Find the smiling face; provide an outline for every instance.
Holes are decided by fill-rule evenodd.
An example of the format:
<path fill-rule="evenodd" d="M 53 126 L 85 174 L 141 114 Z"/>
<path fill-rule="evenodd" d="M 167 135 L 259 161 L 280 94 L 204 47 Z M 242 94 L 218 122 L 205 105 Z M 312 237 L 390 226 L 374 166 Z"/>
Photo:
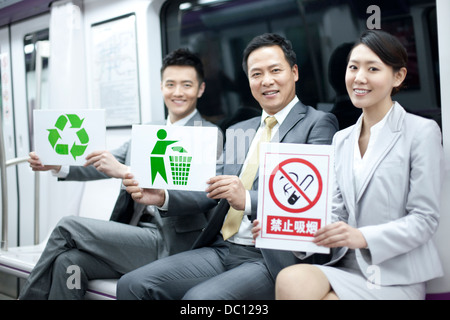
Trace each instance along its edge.
<path fill-rule="evenodd" d="M 393 104 L 391 96 L 392 89 L 401 85 L 406 75 L 406 70 L 404 67 L 395 73 L 392 67 L 387 65 L 370 49 L 365 44 L 360 44 L 352 50 L 347 68 L 345 80 L 348 93 L 354 106 L 364 109 L 369 108 L 376 108 L 379 110 L 388 110 Z"/>
<path fill-rule="evenodd" d="M 170 121 L 173 123 L 189 115 L 196 107 L 198 98 L 201 97 L 205 89 L 205 84 L 203 81 L 200 85 L 195 68 L 190 66 L 168 66 L 164 71 L 162 75 L 161 89 L 163 94 L 164 100 L 169 112 Z"/>
<path fill-rule="evenodd" d="M 298 79 L 298 69 L 297 65 L 291 67 L 285 57 L 285 56 L 280 46 L 272 46 L 262 47 L 252 52 L 247 59 L 249 82 L 253 97 L 258 101 L 260 105 L 268 114 L 272 115 L 283 109 L 295 96 L 295 83 Z"/>

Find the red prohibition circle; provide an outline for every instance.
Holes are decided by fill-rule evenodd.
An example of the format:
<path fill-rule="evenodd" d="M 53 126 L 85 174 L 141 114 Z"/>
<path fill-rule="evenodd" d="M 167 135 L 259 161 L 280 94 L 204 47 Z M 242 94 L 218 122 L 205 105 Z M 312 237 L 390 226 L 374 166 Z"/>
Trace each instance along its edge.
<path fill-rule="evenodd" d="M 288 212 L 293 213 L 300 213 L 306 211 L 310 209 L 317 203 L 320 198 L 322 191 L 323 185 L 321 176 L 318 170 L 313 164 L 306 160 L 297 158 L 289 159 L 282 162 L 277 166 L 275 168 L 271 174 L 269 181 L 269 191 L 272 198 L 276 205 L 282 209 Z M 290 163 L 300 163 L 305 165 L 309 167 L 316 175 L 318 179 L 318 189 L 316 197 L 305 207 L 296 209 L 290 208 L 282 204 L 276 197 L 273 189 L 273 185 L 274 179 L 276 174 L 281 168 Z"/>

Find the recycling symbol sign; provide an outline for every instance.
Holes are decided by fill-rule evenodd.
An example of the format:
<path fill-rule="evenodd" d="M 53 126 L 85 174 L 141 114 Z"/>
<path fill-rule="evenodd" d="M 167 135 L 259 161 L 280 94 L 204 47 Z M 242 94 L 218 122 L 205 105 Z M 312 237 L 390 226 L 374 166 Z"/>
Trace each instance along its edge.
<path fill-rule="evenodd" d="M 88 145 L 89 141 L 89 137 L 85 129 L 82 127 L 84 119 L 80 119 L 79 115 L 73 114 L 64 114 L 59 116 L 53 128 L 47 129 L 49 133 L 48 140 L 53 149 L 57 154 L 62 155 L 72 156 L 76 161 L 76 157 L 79 157 L 83 155 Z M 76 137 L 72 143 L 63 142 L 62 137 L 71 129 L 76 131 Z"/>

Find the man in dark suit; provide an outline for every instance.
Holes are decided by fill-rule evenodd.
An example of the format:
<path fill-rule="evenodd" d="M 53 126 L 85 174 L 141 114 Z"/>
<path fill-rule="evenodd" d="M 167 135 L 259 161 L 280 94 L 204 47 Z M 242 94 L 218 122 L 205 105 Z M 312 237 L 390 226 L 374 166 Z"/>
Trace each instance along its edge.
<path fill-rule="evenodd" d="M 117 293 L 118 299 L 268 299 L 274 298 L 274 280 L 281 268 L 297 262 L 292 253 L 274 250 L 260 250 L 253 245 L 251 231 L 251 221 L 256 217 L 258 191 L 257 162 L 253 156 L 258 153 L 258 140 L 287 143 L 330 144 L 338 127 L 336 118 L 332 114 L 321 112 L 302 104 L 296 96 L 295 83 L 299 77 L 295 54 L 289 41 L 275 34 L 265 34 L 253 39 L 244 52 L 243 67 L 248 76 L 250 87 L 253 95 L 263 109 L 261 116 L 231 126 L 226 135 L 226 144 L 223 155 L 224 163 L 217 166 L 217 176 L 210 179 L 207 191 L 209 200 L 200 198 L 188 199 L 170 195 L 167 213 L 181 215 L 194 212 L 200 207 L 199 203 L 206 203 L 210 200 L 220 201 L 214 210 L 207 226 L 196 241 L 192 250 L 159 260 L 123 276 L 118 282 Z M 123 183 L 136 201 L 143 203 L 147 203 L 151 194 L 150 190 L 140 188 L 129 173 Z"/>
<path fill-rule="evenodd" d="M 205 213 L 187 215 L 180 217 L 163 215 L 168 204 L 153 202 L 148 206 L 134 202 L 123 188 L 120 192 L 110 221 L 106 221 L 72 216 L 63 218 L 53 230 L 46 247 L 20 294 L 20 299 L 83 299 L 88 280 L 103 278 L 118 278 L 123 274 L 157 259 L 189 249 L 207 222 Z M 213 124 L 203 120 L 196 109 L 197 101 L 203 94 L 205 87 L 202 63 L 198 57 L 185 49 L 178 49 L 166 56 L 161 69 L 161 88 L 168 111 L 167 125 L 202 126 L 213 126 Z M 86 181 L 113 177 L 121 179 L 128 170 L 131 156 L 131 141 L 127 141 L 123 146 L 111 152 L 105 151 L 94 152 L 87 156 L 87 161 L 84 167 L 43 166 L 35 152 L 30 153 L 30 166 L 35 170 L 53 170 L 60 180 L 69 180 Z M 71 273 L 67 273 L 68 267 L 74 265 L 80 267 L 80 287 L 69 289 L 66 283 Z M 167 190 L 154 190 L 158 194 L 166 194 Z M 196 192 L 186 192 L 191 195 Z"/>

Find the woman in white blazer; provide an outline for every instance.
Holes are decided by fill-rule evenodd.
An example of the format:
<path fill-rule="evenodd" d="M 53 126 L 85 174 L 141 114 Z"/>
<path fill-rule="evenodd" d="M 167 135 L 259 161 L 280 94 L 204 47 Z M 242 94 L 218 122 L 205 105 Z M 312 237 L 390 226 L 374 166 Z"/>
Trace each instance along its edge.
<path fill-rule="evenodd" d="M 277 299 L 423 299 L 425 295 L 425 281 L 444 275 L 441 263 L 432 238 L 438 227 L 441 183 L 443 172 L 443 155 L 440 129 L 435 122 L 408 113 L 390 97 L 399 90 L 406 75 L 407 54 L 400 42 L 388 33 L 377 31 L 365 31 L 351 52 L 345 80 L 348 92 L 354 105 L 364 112 L 354 126 L 338 132 L 334 137 L 336 178 L 333 199 L 333 217 L 335 222 L 324 227 L 316 233 L 314 242 L 318 245 L 332 248 L 331 261 L 325 265 L 298 264 L 282 270 L 277 279 L 276 292 Z M 301 258 L 302 253 L 294 253 Z"/>

